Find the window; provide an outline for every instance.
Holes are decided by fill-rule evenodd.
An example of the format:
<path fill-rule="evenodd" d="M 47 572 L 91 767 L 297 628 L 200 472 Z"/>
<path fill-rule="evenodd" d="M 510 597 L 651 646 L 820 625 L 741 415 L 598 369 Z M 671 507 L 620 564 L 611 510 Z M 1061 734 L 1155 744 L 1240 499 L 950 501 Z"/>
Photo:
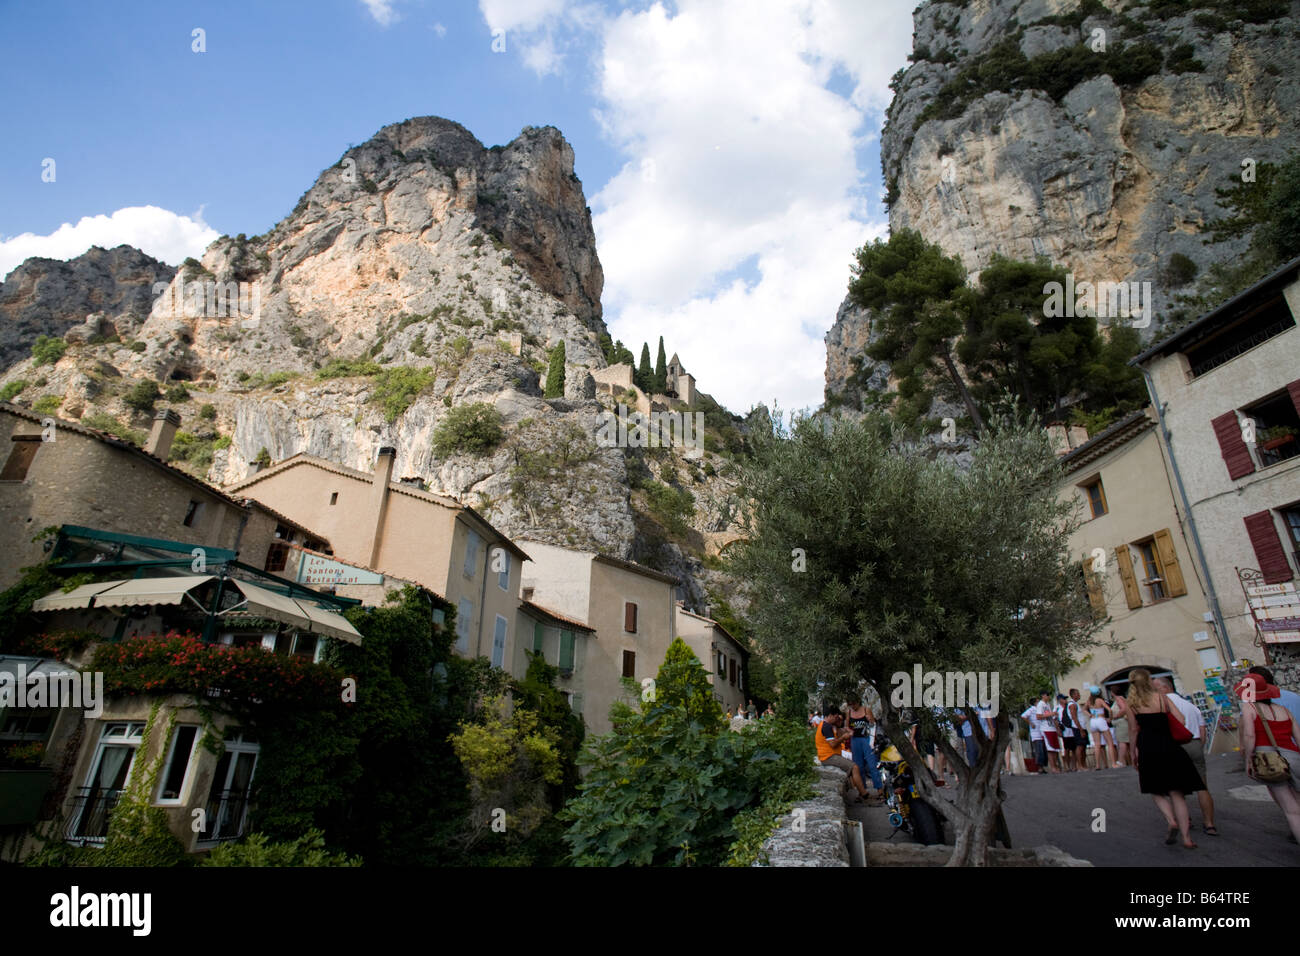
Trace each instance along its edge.
<path fill-rule="evenodd" d="M 279 572 L 285 569 L 290 548 L 286 543 L 276 542 L 271 545 L 268 550 L 264 568 L 267 572 Z"/>
<path fill-rule="evenodd" d="M 737 682 L 737 667 L 735 659 L 729 659 L 728 664 L 728 669 L 729 683 L 734 686 Z"/>
<path fill-rule="evenodd" d="M 1098 518 L 1108 512 L 1103 486 L 1099 477 L 1094 480 L 1080 486 L 1084 492 L 1090 508 L 1092 518 Z"/>
<path fill-rule="evenodd" d="M 473 613 L 473 602 L 466 598 L 462 598 L 459 602 L 456 627 L 458 637 L 456 645 L 456 649 L 462 653 L 468 653 L 468 649 L 471 620 Z"/>
<path fill-rule="evenodd" d="M 336 505 L 338 500 L 338 492 L 333 492 L 330 497 L 329 503 L 330 507 Z"/>
<path fill-rule="evenodd" d="M 495 620 L 492 656 L 492 666 L 500 668 L 504 665 L 505 652 L 507 636 L 507 621 L 502 615 L 496 615 Z"/>
<path fill-rule="evenodd" d="M 575 651 L 575 633 L 570 630 L 560 630 L 560 647 L 558 667 L 563 674 L 571 674 L 574 669 Z"/>
<path fill-rule="evenodd" d="M 534 626 L 534 630 L 533 645 L 532 649 L 534 654 L 539 655 L 543 655 L 544 651 L 544 635 L 545 627 L 538 621 Z"/>
<path fill-rule="evenodd" d="M 583 695 L 579 694 L 572 694 L 570 701 L 572 710 L 575 714 L 580 715 L 583 713 Z"/>
<path fill-rule="evenodd" d="M 635 603 L 625 602 L 625 614 L 624 631 L 630 633 L 636 633 L 637 629 L 637 606 Z"/>
<path fill-rule="evenodd" d="M 1292 506 L 1281 511 L 1284 525 L 1288 532 L 1292 554 L 1296 561 L 1296 566 L 1300 569 L 1300 506 Z"/>
<path fill-rule="evenodd" d="M 316 663 L 321 644 L 317 635 L 291 630 L 276 634 L 268 634 L 263 637 L 262 646 L 281 656 L 300 657 Z"/>
<path fill-rule="evenodd" d="M 128 781 L 136 752 L 141 743 L 145 724 L 141 722 L 108 723 L 104 727 L 86 783 L 76 794 L 68 834 L 69 838 L 82 842 L 103 842 L 106 836 L 111 814 Z"/>
<path fill-rule="evenodd" d="M 1293 575 L 1275 525 L 1272 511 L 1266 510 L 1244 517 L 1243 521 L 1265 584 L 1276 584 L 1290 581 Z"/>
<path fill-rule="evenodd" d="M 1242 426 L 1247 442 L 1253 449 L 1261 467 L 1267 467 L 1300 455 L 1300 410 L 1289 391 L 1284 391 L 1242 410 Z"/>
<path fill-rule="evenodd" d="M 722 651 L 717 651 L 716 658 L 716 672 L 718 676 L 725 676 L 726 672 L 726 657 Z"/>
<path fill-rule="evenodd" d="M 260 748 L 257 738 L 247 731 L 228 731 L 224 743 L 224 751 L 217 763 L 203 817 L 204 825 L 199 837 L 200 842 L 212 842 L 238 839 L 245 831 L 250 793 Z"/>
<path fill-rule="evenodd" d="M 624 678 L 635 679 L 635 669 L 636 653 L 625 649 L 622 653 L 622 675 Z"/>
<path fill-rule="evenodd" d="M 195 527 L 201 510 L 201 503 L 191 499 L 188 504 L 186 514 L 182 524 L 188 527 Z"/>
<path fill-rule="evenodd" d="M 178 726 L 173 734 L 165 763 L 157 799 L 158 803 L 178 804 L 182 802 L 184 790 L 193 751 L 198 735 L 198 727 L 193 725 Z"/>
<path fill-rule="evenodd" d="M 1296 323 L 1283 297 L 1279 295 L 1277 298 L 1265 303 L 1228 327 L 1213 333 L 1203 341 L 1184 349 L 1193 377 L 1203 375 L 1273 337 L 1294 328 Z"/>
<path fill-rule="evenodd" d="M 477 558 L 477 553 L 480 539 L 477 533 L 471 529 L 468 533 L 466 544 L 466 553 L 464 567 L 464 574 L 466 577 L 473 578 L 475 573 Z"/>
<path fill-rule="evenodd" d="M 498 583 L 500 588 L 505 591 L 509 591 L 510 585 L 509 586 L 511 563 L 511 554 L 502 548 L 497 548 L 497 554 L 502 563 L 502 568 L 498 573 Z"/>
<path fill-rule="evenodd" d="M 12 439 L 14 444 L 2 471 L 0 471 L 0 481 L 23 481 L 39 447 L 41 439 L 41 435 L 15 435 Z"/>
<path fill-rule="evenodd" d="M 1129 544 L 1116 547 L 1116 556 L 1128 606 L 1133 609 L 1170 598 L 1187 594 L 1172 536 L 1168 529 L 1162 529 L 1149 538 L 1134 542 L 1131 546 L 1137 553 L 1142 568 L 1136 569 Z M 1145 601 L 1143 595 L 1143 587 L 1146 591 Z"/>

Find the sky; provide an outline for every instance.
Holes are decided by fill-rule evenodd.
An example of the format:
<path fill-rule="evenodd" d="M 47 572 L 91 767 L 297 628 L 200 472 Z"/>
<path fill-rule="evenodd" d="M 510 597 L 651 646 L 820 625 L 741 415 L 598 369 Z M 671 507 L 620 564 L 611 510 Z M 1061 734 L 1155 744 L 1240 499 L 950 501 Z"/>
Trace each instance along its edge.
<path fill-rule="evenodd" d="M 854 250 L 887 231 L 877 145 L 892 74 L 907 63 L 916 0 L 529 0 L 138 0 L 128 3 L 0 0 L 0 97 L 6 124 L 0 147 L 0 277 L 32 255 L 71 259 L 91 247 L 128 243 L 174 265 L 223 234 L 262 234 L 288 213 L 321 171 L 386 124 L 433 114 L 458 121 L 488 146 L 507 143 L 525 126 L 555 125 L 570 142 L 590 208 L 605 278 L 603 312 L 611 333 L 635 352 L 661 335 L 702 389 L 736 412 L 774 401 L 786 410 L 817 407 L 823 398 L 824 337 L 846 292 Z"/>

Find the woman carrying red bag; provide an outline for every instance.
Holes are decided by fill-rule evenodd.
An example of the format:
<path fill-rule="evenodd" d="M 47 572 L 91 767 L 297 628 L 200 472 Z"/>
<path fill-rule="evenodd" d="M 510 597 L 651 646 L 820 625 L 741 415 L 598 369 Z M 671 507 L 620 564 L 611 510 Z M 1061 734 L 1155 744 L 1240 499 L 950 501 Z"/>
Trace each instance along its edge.
<path fill-rule="evenodd" d="M 1290 711 L 1276 703 L 1281 691 L 1258 674 L 1250 673 L 1234 689 L 1242 702 L 1242 713 L 1239 725 L 1239 742 L 1243 755 L 1247 775 L 1268 787 L 1269 793 L 1284 813 L 1293 837 L 1300 843 L 1300 798 L 1297 793 L 1300 776 L 1300 726 Z"/>
<path fill-rule="evenodd" d="M 1141 792 L 1151 794 L 1168 825 L 1165 843 L 1171 846 L 1181 833 L 1184 848 L 1197 848 L 1190 836 L 1190 821 L 1185 795 L 1200 790 L 1203 784 L 1192 760 L 1175 739 L 1176 733 L 1191 739 L 1177 711 L 1171 707 L 1166 697 L 1153 687 L 1149 670 L 1138 668 L 1128 673 L 1129 687 L 1126 704 L 1135 721 L 1131 739 L 1132 761 L 1138 771 Z"/>

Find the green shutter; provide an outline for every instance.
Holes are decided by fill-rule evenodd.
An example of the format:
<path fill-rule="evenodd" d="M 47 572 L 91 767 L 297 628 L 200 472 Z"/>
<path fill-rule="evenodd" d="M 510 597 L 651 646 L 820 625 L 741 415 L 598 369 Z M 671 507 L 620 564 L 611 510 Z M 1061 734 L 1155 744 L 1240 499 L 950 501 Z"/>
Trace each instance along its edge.
<path fill-rule="evenodd" d="M 544 639 L 544 628 L 542 623 L 536 622 L 534 628 L 533 653 L 540 655 L 543 653 Z"/>
<path fill-rule="evenodd" d="M 575 639 L 573 631 L 561 630 L 560 636 L 559 670 L 564 671 L 572 671 L 574 666 L 574 651 Z"/>

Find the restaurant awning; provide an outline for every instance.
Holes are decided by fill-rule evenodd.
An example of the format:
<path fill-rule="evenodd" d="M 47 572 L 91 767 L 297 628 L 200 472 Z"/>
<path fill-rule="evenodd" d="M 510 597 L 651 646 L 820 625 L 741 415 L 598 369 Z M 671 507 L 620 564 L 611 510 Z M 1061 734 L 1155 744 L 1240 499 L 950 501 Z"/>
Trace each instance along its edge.
<path fill-rule="evenodd" d="M 171 577 L 140 578 L 83 585 L 70 592 L 55 591 L 33 602 L 33 611 L 53 611 L 90 607 L 92 599 L 96 607 L 176 605 L 188 598 L 200 612 L 208 611 L 188 592 L 214 579 L 214 575 L 184 575 Z M 362 638 L 353 626 L 338 613 L 321 608 L 306 598 L 297 599 L 239 579 L 227 578 L 226 583 L 241 592 L 245 599 L 233 607 L 222 610 L 219 614 L 247 613 L 278 621 L 305 631 L 359 644 Z"/>
<path fill-rule="evenodd" d="M 116 581 L 83 584 L 68 592 L 56 591 L 38 599 L 32 605 L 32 610 L 39 611 L 67 610 L 88 607 L 92 597 L 121 583 Z"/>
<path fill-rule="evenodd" d="M 246 600 L 240 604 L 220 612 L 224 614 L 244 612 L 253 613 L 315 633 L 336 638 L 356 644 L 361 644 L 361 636 L 349 622 L 339 614 L 322 609 L 307 600 L 298 600 L 241 580 L 231 579 L 230 582 L 244 594 Z"/>
<path fill-rule="evenodd" d="M 213 575 L 184 575 L 171 577 L 139 578 L 117 582 L 115 586 L 95 596 L 95 607 L 173 605 L 180 604 L 191 590 L 213 579 Z M 202 607 L 191 597 L 196 606 Z"/>

